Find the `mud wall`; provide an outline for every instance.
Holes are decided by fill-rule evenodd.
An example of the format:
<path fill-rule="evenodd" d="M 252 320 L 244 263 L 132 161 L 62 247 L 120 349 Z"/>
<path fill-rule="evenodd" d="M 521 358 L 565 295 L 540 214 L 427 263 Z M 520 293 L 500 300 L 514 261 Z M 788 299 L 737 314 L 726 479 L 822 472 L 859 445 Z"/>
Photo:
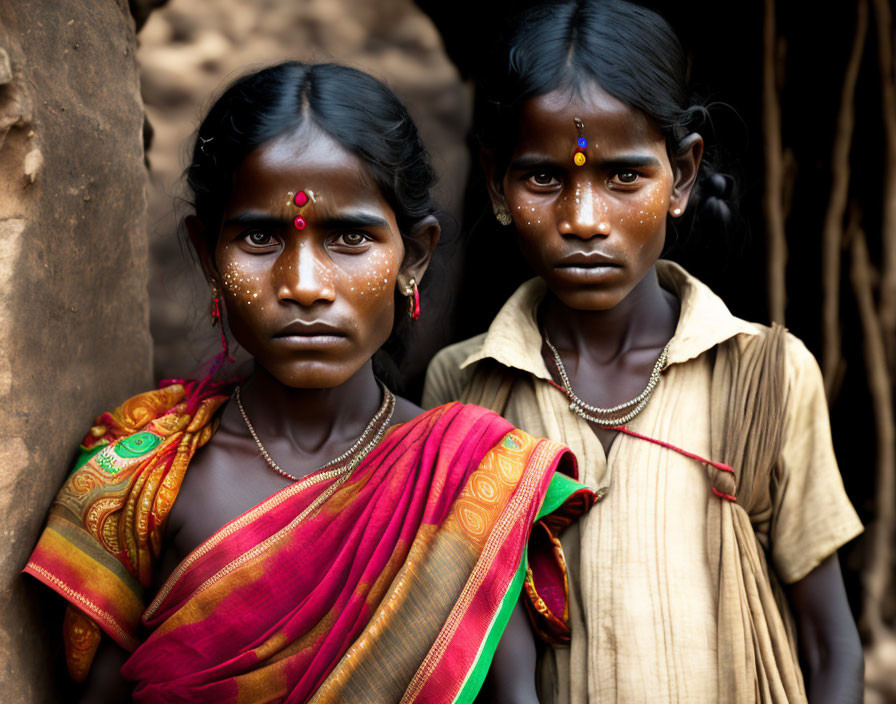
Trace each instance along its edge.
<path fill-rule="evenodd" d="M 63 702 L 62 684 L 57 679 L 61 627 L 59 601 L 44 588 L 19 574 L 37 538 L 50 503 L 93 416 L 150 383 L 152 358 L 147 294 L 146 171 L 143 162 L 143 109 L 138 83 L 133 20 L 125 0 L 86 0 L 76 3 L 32 0 L 0 3 L 0 409 L 0 512 L 3 547 L 0 553 L 0 686 L 4 703 Z"/>

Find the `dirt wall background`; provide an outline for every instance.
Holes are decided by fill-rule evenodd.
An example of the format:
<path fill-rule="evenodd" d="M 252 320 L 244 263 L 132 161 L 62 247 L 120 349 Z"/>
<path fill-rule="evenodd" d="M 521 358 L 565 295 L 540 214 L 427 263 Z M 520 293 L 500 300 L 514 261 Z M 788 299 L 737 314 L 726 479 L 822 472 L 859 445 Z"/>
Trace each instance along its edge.
<path fill-rule="evenodd" d="M 58 683 L 47 664 L 57 657 L 61 626 L 57 599 L 19 574 L 44 522 L 47 508 L 66 474 L 79 441 L 94 416 L 151 382 L 151 347 L 148 319 L 145 183 L 142 147 L 143 108 L 139 90 L 133 22 L 126 3 L 113 0 L 84 0 L 76 4 L 31 0 L 0 3 L 0 404 L 0 511 L 3 546 L 0 558 L 0 693 L 9 704 L 61 701 Z"/>

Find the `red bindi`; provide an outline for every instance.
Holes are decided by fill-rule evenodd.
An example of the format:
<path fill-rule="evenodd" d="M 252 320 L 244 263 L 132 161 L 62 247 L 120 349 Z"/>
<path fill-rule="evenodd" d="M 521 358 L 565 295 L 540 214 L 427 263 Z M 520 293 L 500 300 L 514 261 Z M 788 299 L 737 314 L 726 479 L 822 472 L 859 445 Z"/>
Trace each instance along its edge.
<path fill-rule="evenodd" d="M 306 227 L 306 221 L 300 216 L 295 218 L 294 223 L 295 229 L 301 230 Z"/>
<path fill-rule="evenodd" d="M 294 202 L 296 206 L 301 207 L 308 203 L 308 195 L 303 191 L 298 191 L 294 198 Z"/>

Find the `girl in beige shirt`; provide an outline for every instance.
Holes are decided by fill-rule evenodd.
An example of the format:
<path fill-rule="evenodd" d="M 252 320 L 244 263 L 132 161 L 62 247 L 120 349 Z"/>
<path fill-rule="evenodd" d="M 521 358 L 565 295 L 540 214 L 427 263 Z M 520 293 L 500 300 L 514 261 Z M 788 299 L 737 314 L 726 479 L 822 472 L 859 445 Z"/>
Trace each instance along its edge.
<path fill-rule="evenodd" d="M 510 33 L 503 65 L 498 66 L 481 132 L 489 191 L 497 220 L 515 231 L 521 250 L 538 277 L 522 286 L 506 303 L 486 333 L 441 351 L 429 369 L 424 397 L 427 407 L 458 399 L 492 406 L 518 427 L 568 444 L 579 457 L 581 476 L 605 498 L 563 540 L 570 578 L 569 644 L 550 647 L 540 658 L 539 689 L 542 702 L 853 702 L 862 699 L 862 652 L 845 594 L 835 551 L 862 530 L 845 494 L 833 451 L 820 373 L 812 355 L 790 333 L 736 319 L 707 287 L 676 265 L 661 260 L 668 221 L 700 207 L 702 227 L 710 227 L 706 214 L 730 217 L 724 198 L 730 182 L 706 168 L 700 128 L 706 111 L 688 97 L 685 54 L 668 24 L 652 11 L 621 1 L 570 0 L 528 10 Z"/>

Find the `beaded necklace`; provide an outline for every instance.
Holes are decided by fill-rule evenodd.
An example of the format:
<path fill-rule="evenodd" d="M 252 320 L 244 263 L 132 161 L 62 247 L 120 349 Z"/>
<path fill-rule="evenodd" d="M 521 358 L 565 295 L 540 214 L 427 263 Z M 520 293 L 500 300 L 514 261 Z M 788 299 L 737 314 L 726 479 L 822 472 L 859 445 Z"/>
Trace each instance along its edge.
<path fill-rule="evenodd" d="M 380 407 L 365 428 L 362 434 L 350 448 L 340 455 L 320 467 L 315 471 L 320 471 L 340 464 L 350 459 L 348 467 L 355 468 L 377 444 L 389 426 L 395 408 L 395 397 L 390 390 L 381 384 L 383 392 L 383 401 Z M 278 474 L 292 481 L 298 481 L 298 478 L 282 469 L 270 455 L 262 443 L 249 419 L 241 400 L 240 389 L 238 385 L 234 392 L 236 403 L 242 417 L 264 460 L 271 469 Z M 373 436 L 369 443 L 366 442 L 371 435 Z"/>
<path fill-rule="evenodd" d="M 663 348 L 652 370 L 647 384 L 643 391 L 636 397 L 624 403 L 608 408 L 593 406 L 588 404 L 578 397 L 573 390 L 564 364 L 559 352 L 545 333 L 544 338 L 545 342 L 553 354 L 554 362 L 562 382 L 562 386 L 570 401 L 569 408 L 577 415 L 588 421 L 603 427 L 615 427 L 624 425 L 638 415 L 646 406 L 659 380 L 661 372 L 666 362 L 670 342 Z M 608 416 L 631 407 L 635 407 L 622 416 L 609 418 L 599 416 Z"/>

